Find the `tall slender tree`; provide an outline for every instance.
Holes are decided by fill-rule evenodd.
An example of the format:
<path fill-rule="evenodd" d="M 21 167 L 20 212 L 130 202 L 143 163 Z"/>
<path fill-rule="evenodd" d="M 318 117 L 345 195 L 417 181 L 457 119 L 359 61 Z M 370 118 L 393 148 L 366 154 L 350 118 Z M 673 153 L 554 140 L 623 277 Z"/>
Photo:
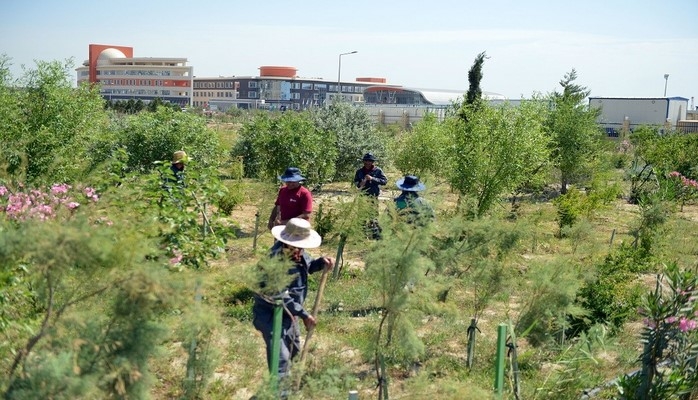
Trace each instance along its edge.
<path fill-rule="evenodd" d="M 546 129 L 551 138 L 551 160 L 554 166 L 560 170 L 561 193 L 566 193 L 568 184 L 589 181 L 593 173 L 593 166 L 600 153 L 600 140 L 602 136 L 599 126 L 596 121 L 601 109 L 590 108 L 584 100 L 589 96 L 590 92 L 586 87 L 576 84 L 577 74 L 574 68 L 560 81 L 562 92 L 553 92 L 550 97 L 552 109 L 546 122 Z"/>
<path fill-rule="evenodd" d="M 468 73 L 469 88 L 466 94 L 464 103 L 462 104 L 458 113 L 459 118 L 467 122 L 468 118 L 467 110 L 471 108 L 477 108 L 478 103 L 482 100 L 482 91 L 480 87 L 480 82 L 483 76 L 482 69 L 484 61 L 487 57 L 484 51 L 477 55 L 471 68 Z"/>

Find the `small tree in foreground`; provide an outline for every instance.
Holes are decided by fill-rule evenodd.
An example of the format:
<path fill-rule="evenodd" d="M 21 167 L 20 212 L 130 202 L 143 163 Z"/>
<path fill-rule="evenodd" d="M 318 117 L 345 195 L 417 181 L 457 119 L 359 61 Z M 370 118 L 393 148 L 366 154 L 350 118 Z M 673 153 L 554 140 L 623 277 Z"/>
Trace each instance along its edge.
<path fill-rule="evenodd" d="M 698 275 L 695 270 L 682 270 L 675 264 L 668 264 L 663 275 L 657 277 L 655 290 L 643 298 L 642 313 L 645 317 L 645 326 L 641 335 L 644 346 L 640 359 L 641 369 L 636 373 L 623 377 L 618 384 L 618 390 L 623 398 L 646 399 L 666 399 L 670 398 L 685 399 L 691 398 L 698 387 L 698 374 L 696 374 L 696 363 L 698 356 L 698 304 L 696 300 L 696 290 L 698 290 Z"/>
<path fill-rule="evenodd" d="M 379 393 L 378 400 L 388 399 L 389 384 L 387 366 L 396 364 L 409 365 L 419 359 L 424 350 L 424 345 L 418 337 L 410 320 L 409 312 L 413 290 L 419 283 L 419 279 L 432 264 L 424 255 L 429 246 L 431 233 L 429 227 L 416 227 L 397 220 L 389 229 L 384 229 L 384 239 L 372 248 L 366 259 L 366 272 L 374 277 L 375 290 L 382 301 L 379 307 L 382 311 L 379 325 L 376 330 L 373 356 Z M 382 226 L 388 226 L 387 222 L 383 222 Z"/>
<path fill-rule="evenodd" d="M 3 349 L 4 355 L 0 370 L 5 375 L 0 388 L 6 399 L 53 398 L 145 398 L 153 381 L 148 364 L 166 331 L 159 323 L 159 316 L 172 305 L 173 291 L 169 283 L 157 274 L 162 268 L 144 260 L 147 242 L 133 232 L 99 223 L 74 210 L 67 218 L 41 220 L 9 221 L 0 215 L 0 270 L 12 273 L 13 286 L 2 288 L 2 297 L 10 296 L 16 300 L 11 304 L 3 304 L 3 312 L 14 317 L 9 326 L 3 325 L 0 329 L 19 328 L 11 349 Z"/>

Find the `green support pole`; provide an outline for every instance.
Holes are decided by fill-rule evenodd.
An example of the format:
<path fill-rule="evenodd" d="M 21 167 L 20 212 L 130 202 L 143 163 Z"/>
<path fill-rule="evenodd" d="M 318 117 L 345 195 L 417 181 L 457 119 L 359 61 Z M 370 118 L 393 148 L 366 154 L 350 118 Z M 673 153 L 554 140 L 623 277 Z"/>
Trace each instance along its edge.
<path fill-rule="evenodd" d="M 270 369 L 270 380 L 272 387 L 272 391 L 278 392 L 279 362 L 280 362 L 281 340 L 282 319 L 283 311 L 283 304 L 281 300 L 277 300 L 274 309 L 272 339 L 272 345 Z"/>
<path fill-rule="evenodd" d="M 496 356 L 496 365 L 494 387 L 496 399 L 501 399 L 503 394 L 505 365 L 506 361 L 506 348 L 507 324 L 501 323 L 498 327 L 498 332 Z"/>

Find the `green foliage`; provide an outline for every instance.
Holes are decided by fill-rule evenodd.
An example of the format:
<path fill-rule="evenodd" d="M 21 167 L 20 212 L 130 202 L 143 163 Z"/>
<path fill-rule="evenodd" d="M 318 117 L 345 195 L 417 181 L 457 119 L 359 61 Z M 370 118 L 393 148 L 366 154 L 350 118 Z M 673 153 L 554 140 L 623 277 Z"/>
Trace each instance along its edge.
<path fill-rule="evenodd" d="M 245 200 L 244 185 L 239 182 L 233 182 L 235 183 L 225 185 L 226 189 L 217 199 L 217 205 L 220 211 L 225 215 L 232 215 L 235 208 L 239 205 Z"/>
<path fill-rule="evenodd" d="M 634 238 L 633 247 L 639 250 L 640 257 L 648 259 L 658 254 L 658 250 L 657 245 L 665 225 L 671 213 L 670 204 L 662 200 L 659 195 L 650 195 L 640 201 L 640 218 L 630 232 Z"/>
<path fill-rule="evenodd" d="M 428 113 L 413 128 L 412 130 L 401 135 L 396 138 L 393 151 L 395 155 L 393 165 L 404 175 L 413 174 L 424 178 L 427 174 L 437 176 L 442 175 L 447 169 L 449 160 L 448 156 L 451 152 L 452 144 L 452 137 L 442 124 L 438 120 L 434 114 Z"/>
<path fill-rule="evenodd" d="M 534 100 L 517 107 L 506 106 L 494 107 L 484 104 L 477 108 L 461 109 L 469 113 L 466 124 L 456 117 L 445 122 L 455 144 L 454 151 L 450 156 L 453 167 L 450 178 L 451 184 L 461 195 L 473 199 L 475 215 L 482 216 L 499 200 L 500 196 L 513 190 L 532 179 L 535 175 L 543 172 L 549 156 L 547 148 L 549 138 L 544 134 L 542 124 L 545 114 L 542 102 Z"/>
<path fill-rule="evenodd" d="M 142 189 L 150 199 L 151 206 L 159 211 L 158 237 L 167 251 L 172 257 L 170 263 L 175 267 L 181 264 L 198 268 L 207 265 L 210 259 L 222 253 L 228 240 L 235 236 L 234 227 L 225 222 L 209 205 L 216 203 L 227 194 L 226 187 L 219 181 L 217 171 L 213 168 L 199 167 L 197 163 L 190 162 L 185 169 L 186 175 L 183 182 L 175 182 L 169 163 L 161 163 L 160 170 L 152 172 L 148 177 L 148 182 Z"/>
<path fill-rule="evenodd" d="M 284 290 L 294 278 L 294 276 L 289 275 L 288 271 L 293 265 L 289 258 L 281 257 L 262 257 L 255 265 L 246 269 L 243 279 L 245 286 L 257 293 L 267 296 L 275 296 Z"/>
<path fill-rule="evenodd" d="M 356 387 L 357 380 L 344 360 L 336 356 L 324 357 L 321 364 L 317 370 L 308 371 L 303 377 L 303 383 L 302 391 L 310 398 L 314 397 L 319 398 L 323 397 L 330 398 L 339 398 L 345 396 L 346 392 Z"/>
<path fill-rule="evenodd" d="M 645 325 L 642 332 L 643 351 L 639 358 L 641 369 L 636 374 L 622 376 L 618 385 L 618 391 L 624 397 L 642 399 L 689 398 L 698 385 L 698 376 L 695 372 L 695 364 L 698 357 L 698 332 L 696 318 L 698 310 L 694 297 L 698 279 L 695 268 L 682 270 L 674 263 L 667 265 L 663 275 L 658 275 L 655 289 L 642 298 L 642 313 L 645 317 Z"/>
<path fill-rule="evenodd" d="M 643 126 L 634 131 L 630 138 L 635 148 L 636 155 L 645 163 L 652 165 L 658 176 L 667 176 L 671 171 L 676 171 L 690 179 L 698 179 L 698 171 L 696 167 L 698 163 L 698 137 L 694 135 L 671 132 L 661 135 L 659 131 L 659 127 Z"/>
<path fill-rule="evenodd" d="M 120 147 L 124 147 L 129 155 L 128 166 L 129 170 L 150 171 L 154 166 L 154 162 L 162 160 L 171 160 L 173 152 L 180 150 L 185 150 L 190 158 L 203 166 L 218 166 L 220 155 L 218 137 L 208 130 L 204 119 L 188 113 L 177 112 L 167 108 L 158 108 L 156 112 L 139 114 L 125 117 L 115 133 L 118 142 L 113 145 Z"/>
<path fill-rule="evenodd" d="M 402 223 L 393 215 L 393 221 L 399 221 L 391 224 L 384 218 L 381 224 L 391 229 L 384 229 L 382 242 L 374 246 L 366 257 L 366 272 L 375 278 L 372 284 L 373 289 L 382 300 L 380 307 L 382 311 L 379 325 L 375 331 L 375 352 L 373 362 L 382 379 L 386 379 L 384 363 L 397 364 L 405 366 L 417 361 L 424 351 L 424 346 L 415 333 L 409 316 L 411 293 L 419 284 L 419 280 L 432 265 L 430 260 L 424 256 L 430 242 L 430 227 L 414 227 Z M 379 391 L 387 395 L 387 382 L 383 382 Z"/>
<path fill-rule="evenodd" d="M 602 133 L 596 121 L 597 116 L 601 113 L 599 109 L 590 109 L 585 101 L 590 92 L 584 87 L 574 83 L 577 77 L 576 71 L 572 69 L 559 83 L 563 89 L 562 93 L 556 92 L 551 94 L 552 109 L 545 124 L 547 132 L 550 136 L 551 162 L 561 173 L 561 193 L 565 193 L 569 183 L 583 183 L 589 180 L 593 175 L 596 161 L 599 155 Z"/>
<path fill-rule="evenodd" d="M 569 327 L 568 317 L 581 318 L 587 313 L 575 303 L 575 296 L 580 284 L 580 267 L 576 265 L 571 265 L 566 261 L 561 261 L 532 266 L 528 274 L 530 291 L 527 299 L 523 301 L 520 315 L 515 325 L 515 330 L 519 338 L 525 338 L 534 346 L 541 346 L 554 342 L 562 344 L 566 341 L 566 331 Z"/>
<path fill-rule="evenodd" d="M 323 239 L 327 238 L 329 233 L 333 232 L 335 228 L 335 224 L 339 216 L 331 209 L 327 210 L 324 204 L 321 203 L 318 207 L 318 209 L 314 218 L 314 228 Z"/>
<path fill-rule="evenodd" d="M 371 221 L 377 218 L 378 209 L 378 205 L 373 198 L 363 195 L 357 188 L 351 188 L 351 197 L 344 202 L 332 204 L 321 204 L 314 220 L 315 228 L 325 241 L 333 240 L 338 237 L 343 237 L 350 243 L 363 243 L 370 234 L 367 224 Z"/>
<path fill-rule="evenodd" d="M 477 55 L 471 68 L 468 73 L 469 89 L 466 96 L 466 104 L 473 104 L 481 99 L 482 95 L 482 91 L 480 87 L 480 83 L 483 76 L 482 71 L 482 67 L 484 63 L 484 59 L 487 58 L 486 52 L 482 52 Z"/>
<path fill-rule="evenodd" d="M 91 161 L 92 154 L 86 151 L 91 143 L 108 121 L 98 89 L 87 85 L 76 88 L 71 87 L 72 73 L 72 61 L 68 59 L 65 63 L 36 61 L 36 69 L 29 69 L 16 83 L 9 80 L 8 59 L 0 64 L 3 80 L 0 89 L 0 140 L 3 144 L 0 148 L 0 172 L 16 179 L 33 183 L 69 182 L 81 176 Z"/>
<path fill-rule="evenodd" d="M 218 322 L 215 318 L 215 313 L 204 308 L 201 303 L 201 296 L 196 294 L 196 301 L 191 313 L 182 326 L 181 336 L 185 338 L 182 342 L 182 346 L 188 354 L 186 374 L 183 380 L 184 392 L 183 399 L 204 399 L 207 387 L 215 369 L 220 352 L 215 347 L 213 343 L 214 332 L 218 327 Z"/>
<path fill-rule="evenodd" d="M 322 137 L 332 141 L 336 146 L 334 165 L 334 176 L 330 177 L 335 181 L 344 180 L 351 180 L 357 167 L 357 162 L 365 153 L 370 152 L 377 156 L 380 160 L 381 165 L 387 165 L 389 161 L 386 150 L 385 137 L 374 129 L 374 124 L 366 110 L 360 107 L 356 107 L 344 102 L 338 102 L 328 106 L 311 110 L 311 117 L 318 130 L 323 133 Z"/>
<path fill-rule="evenodd" d="M 594 277 L 586 282 L 579 290 L 577 294 L 577 300 L 580 305 L 590 312 L 585 322 L 578 321 L 583 328 L 599 323 L 608 324 L 615 330 L 621 327 L 624 322 L 633 316 L 640 301 L 641 287 L 637 279 L 639 273 L 645 271 L 648 267 L 641 254 L 629 245 L 624 244 L 613 252 L 607 255 L 601 264 L 596 266 L 596 273 Z"/>
<path fill-rule="evenodd" d="M 555 364 L 560 368 L 550 368 L 541 386 L 535 388 L 535 394 L 534 399 L 579 399 L 580 393 L 603 382 L 605 378 L 601 372 L 604 362 L 602 356 L 609 351 L 609 335 L 604 325 L 595 325 L 586 332 L 581 333 L 577 339 L 572 343 L 563 347 L 556 349 L 556 357 Z"/>
<path fill-rule="evenodd" d="M 10 314 L 16 315 L 18 322 L 26 324 L 28 332 L 15 339 L 12 358 L 5 354 L 1 369 L 6 375 L 0 387 L 6 398 L 66 398 L 87 397 L 146 398 L 151 380 L 148 364 L 165 332 L 157 321 L 158 317 L 173 305 L 173 287 L 156 274 L 151 264 L 143 261 L 147 242 L 132 231 L 97 224 L 83 211 L 58 220 L 41 221 L 32 219 L 11 224 L 2 224 L 0 235 L 3 250 L 0 255 L 0 266 L 3 271 L 11 271 L 25 264 L 24 275 L 15 287 L 23 286 L 30 291 L 30 297 L 19 297 L 22 301 L 11 306 Z M 35 304 L 36 315 L 21 313 L 26 301 Z M 93 314 L 88 318 L 81 314 L 82 308 L 89 305 Z M 19 347 L 20 340 L 27 342 Z"/>
<path fill-rule="evenodd" d="M 573 186 L 566 193 L 554 199 L 553 202 L 557 209 L 559 231 L 561 238 L 564 228 L 573 226 L 580 218 L 584 217 L 589 218 L 599 206 L 600 200 L 597 196 L 584 194 Z"/>
<path fill-rule="evenodd" d="M 221 296 L 223 298 L 226 305 L 226 316 L 242 321 L 252 321 L 252 306 L 254 295 L 254 291 L 247 286 L 236 281 L 227 281 L 222 283 Z M 256 278 L 251 280 L 255 286 L 258 285 Z"/>
<path fill-rule="evenodd" d="M 239 132 L 239 141 L 230 153 L 234 157 L 243 157 L 245 175 L 249 177 L 274 180 L 289 166 L 299 167 L 309 185 L 321 184 L 331 179 L 335 173 L 335 162 L 337 155 L 336 137 L 318 128 L 308 112 L 298 113 L 292 113 L 286 112 L 279 115 L 264 113 L 256 114 L 252 121 L 244 123 Z"/>

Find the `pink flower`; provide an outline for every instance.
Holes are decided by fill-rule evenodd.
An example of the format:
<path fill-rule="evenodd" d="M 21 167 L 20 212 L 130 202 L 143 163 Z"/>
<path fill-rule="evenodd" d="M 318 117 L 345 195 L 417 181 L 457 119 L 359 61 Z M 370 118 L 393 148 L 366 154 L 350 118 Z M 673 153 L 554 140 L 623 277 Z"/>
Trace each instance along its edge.
<path fill-rule="evenodd" d="M 66 184 L 54 184 L 51 189 L 51 191 L 54 195 L 67 193 L 70 188 L 70 186 Z"/>
<path fill-rule="evenodd" d="M 697 325 L 697 323 L 695 320 L 691 320 L 687 319 L 684 317 L 682 317 L 679 322 L 679 330 L 683 332 L 685 332 L 696 329 Z"/>
<path fill-rule="evenodd" d="M 80 204 L 76 202 L 69 202 L 67 205 L 68 208 L 72 209 L 76 209 Z"/>
<path fill-rule="evenodd" d="M 4 196 L 8 193 L 8 189 L 4 186 L 0 185 L 0 196 Z"/>
<path fill-rule="evenodd" d="M 677 318 L 675 316 L 671 316 L 671 317 L 666 318 L 665 321 L 667 324 L 671 324 L 675 322 L 676 322 Z"/>
<path fill-rule="evenodd" d="M 669 172 L 669 177 L 680 177 L 681 175 L 678 171 L 674 171 L 670 173 Z"/>
<path fill-rule="evenodd" d="M 182 261 L 183 257 L 183 256 L 182 252 L 178 250 L 174 250 L 173 253 L 174 253 L 174 257 L 169 260 L 170 265 L 174 265 L 178 264 Z"/>

